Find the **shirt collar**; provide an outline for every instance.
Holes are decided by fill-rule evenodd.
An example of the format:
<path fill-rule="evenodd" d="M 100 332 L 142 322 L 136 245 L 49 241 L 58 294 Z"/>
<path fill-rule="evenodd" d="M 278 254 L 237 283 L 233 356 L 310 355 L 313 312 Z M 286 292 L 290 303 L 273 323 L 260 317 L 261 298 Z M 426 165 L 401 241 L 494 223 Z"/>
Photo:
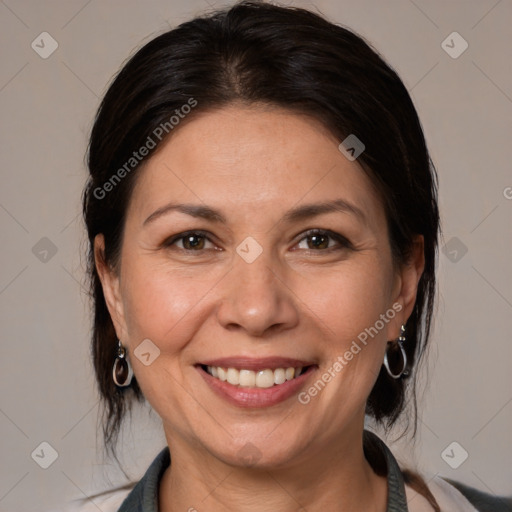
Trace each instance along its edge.
<path fill-rule="evenodd" d="M 155 458 L 140 481 L 136 485 L 123 502 L 118 512 L 158 512 L 158 507 L 159 485 L 163 474 L 170 464 L 170 453 L 169 448 L 167 445 Z M 395 458 L 384 442 L 375 434 L 365 429 L 364 434 L 370 440 L 379 448 L 385 460 L 387 468 L 388 496 L 388 500 L 386 512 L 408 512 L 407 502 L 404 483 L 401 471 Z"/>

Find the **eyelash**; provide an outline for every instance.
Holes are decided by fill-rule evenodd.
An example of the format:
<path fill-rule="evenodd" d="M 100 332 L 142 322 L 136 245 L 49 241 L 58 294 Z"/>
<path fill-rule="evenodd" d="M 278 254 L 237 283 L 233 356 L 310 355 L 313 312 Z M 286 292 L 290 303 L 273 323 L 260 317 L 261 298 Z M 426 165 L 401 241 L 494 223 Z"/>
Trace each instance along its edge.
<path fill-rule="evenodd" d="M 297 243 L 297 244 L 312 236 L 321 236 L 328 237 L 336 241 L 341 246 L 329 247 L 325 249 L 305 249 L 309 252 L 319 252 L 328 253 L 345 249 L 352 249 L 353 247 L 349 240 L 337 233 L 327 230 L 320 229 L 314 228 L 316 229 L 311 229 L 304 232 L 302 238 Z M 190 236 L 195 236 L 202 237 L 213 243 L 208 237 L 208 233 L 201 230 L 197 230 L 195 231 L 187 231 L 174 236 L 166 240 L 162 245 L 166 248 L 168 248 L 175 244 L 177 241 L 182 240 Z M 189 253 L 200 253 L 207 249 L 194 250 L 194 249 L 177 248 L 181 251 Z"/>

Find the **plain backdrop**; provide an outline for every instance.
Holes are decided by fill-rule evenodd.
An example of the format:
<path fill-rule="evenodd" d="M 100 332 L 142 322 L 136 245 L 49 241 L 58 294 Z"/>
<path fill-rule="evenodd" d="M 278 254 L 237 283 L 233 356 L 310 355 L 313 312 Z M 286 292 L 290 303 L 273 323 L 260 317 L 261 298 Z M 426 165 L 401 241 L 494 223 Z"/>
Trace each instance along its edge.
<path fill-rule="evenodd" d="M 132 51 L 162 32 L 199 13 L 228 4 L 209 0 L 151 1 L 49 0 L 7 0 L 0 2 L 0 43 L 3 61 L 0 68 L 1 154 L 0 214 L 1 238 L 0 315 L 1 335 L 0 398 L 0 512 L 65 510 L 64 502 L 126 481 L 114 462 L 102 457 L 100 436 L 96 434 L 98 401 L 89 355 L 90 320 L 87 297 L 83 288 L 85 236 L 80 214 L 80 195 L 86 176 L 84 157 L 93 116 L 109 81 Z M 414 445 L 409 438 L 394 444 L 388 440 L 399 461 L 415 465 L 428 479 L 437 473 L 492 493 L 512 494 L 512 338 L 512 176 L 510 160 L 512 112 L 512 62 L 510 58 L 512 3 L 508 0 L 449 1 L 443 0 L 318 0 L 286 3 L 317 10 L 364 36 L 399 73 L 415 101 L 440 178 L 440 202 L 444 235 L 439 260 L 439 300 L 428 365 L 428 379 L 420 404 L 419 431 Z M 132 480 L 139 479 L 165 442 L 158 416 L 147 406 L 136 410 L 120 441 L 120 457 Z M 53 464 L 43 470 L 41 452 Z"/>

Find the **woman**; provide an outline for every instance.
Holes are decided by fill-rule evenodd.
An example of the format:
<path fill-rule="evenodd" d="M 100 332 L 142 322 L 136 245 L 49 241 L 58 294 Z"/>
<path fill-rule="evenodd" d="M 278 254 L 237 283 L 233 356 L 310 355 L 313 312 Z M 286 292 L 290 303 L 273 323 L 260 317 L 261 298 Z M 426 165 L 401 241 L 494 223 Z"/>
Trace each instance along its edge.
<path fill-rule="evenodd" d="M 105 500 L 101 510 L 138 511 L 346 511 L 510 510 L 510 504 L 437 477 L 427 484 L 419 474 L 400 468 L 387 446 L 365 427 L 365 416 L 390 429 L 402 416 L 407 402 L 412 403 L 415 429 L 415 370 L 428 344 L 435 292 L 435 264 L 439 225 L 436 177 L 414 106 L 398 75 L 360 37 L 306 10 L 244 2 L 206 17 L 195 19 L 150 41 L 125 64 L 104 97 L 92 131 L 89 150 L 90 179 L 84 192 L 84 213 L 90 245 L 89 262 L 94 304 L 93 357 L 99 388 L 106 406 L 105 439 L 113 449 L 123 416 L 134 398 L 147 401 L 162 419 L 167 444 L 138 484 Z"/>

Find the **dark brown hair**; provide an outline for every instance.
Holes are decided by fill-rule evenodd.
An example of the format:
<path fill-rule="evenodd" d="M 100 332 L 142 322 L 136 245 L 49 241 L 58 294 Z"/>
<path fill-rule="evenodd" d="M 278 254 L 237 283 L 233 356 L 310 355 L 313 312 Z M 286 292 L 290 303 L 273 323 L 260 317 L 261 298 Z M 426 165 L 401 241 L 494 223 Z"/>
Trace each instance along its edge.
<path fill-rule="evenodd" d="M 157 149 L 180 125 L 171 126 L 170 118 L 193 100 L 196 104 L 187 115 L 187 122 L 196 114 L 237 102 L 277 106 L 318 119 L 341 142 L 352 133 L 365 144 L 365 150 L 357 159 L 378 191 L 385 208 L 395 264 L 399 265 L 409 258 L 414 235 L 423 235 L 425 264 L 412 314 L 408 320 L 406 348 L 410 377 L 395 380 L 382 368 L 367 402 L 367 413 L 387 429 L 395 424 L 405 408 L 407 392 L 411 393 L 413 428 L 416 433 L 416 372 L 412 372 L 425 350 L 430 335 L 436 285 L 435 274 L 439 225 L 436 172 L 428 153 L 421 125 L 409 94 L 397 74 L 371 46 L 355 33 L 305 9 L 280 6 L 257 2 L 241 2 L 229 8 L 187 22 L 153 39 L 131 57 L 112 82 L 100 105 L 91 134 L 88 155 L 89 179 L 83 194 L 83 211 L 89 239 L 88 266 L 94 310 L 92 357 L 104 410 L 103 430 L 106 444 L 115 456 L 115 445 L 122 420 L 134 398 L 142 402 L 144 398 L 135 378 L 130 388 L 118 389 L 112 381 L 112 369 L 118 340 L 109 314 L 94 261 L 94 237 L 101 232 L 105 238 L 104 261 L 114 270 L 119 260 L 125 215 L 140 165 L 132 161 L 133 153 L 153 140 Z M 155 137 L 155 129 L 166 125 L 165 137 Z M 153 148 L 140 164 L 151 156 Z"/>

